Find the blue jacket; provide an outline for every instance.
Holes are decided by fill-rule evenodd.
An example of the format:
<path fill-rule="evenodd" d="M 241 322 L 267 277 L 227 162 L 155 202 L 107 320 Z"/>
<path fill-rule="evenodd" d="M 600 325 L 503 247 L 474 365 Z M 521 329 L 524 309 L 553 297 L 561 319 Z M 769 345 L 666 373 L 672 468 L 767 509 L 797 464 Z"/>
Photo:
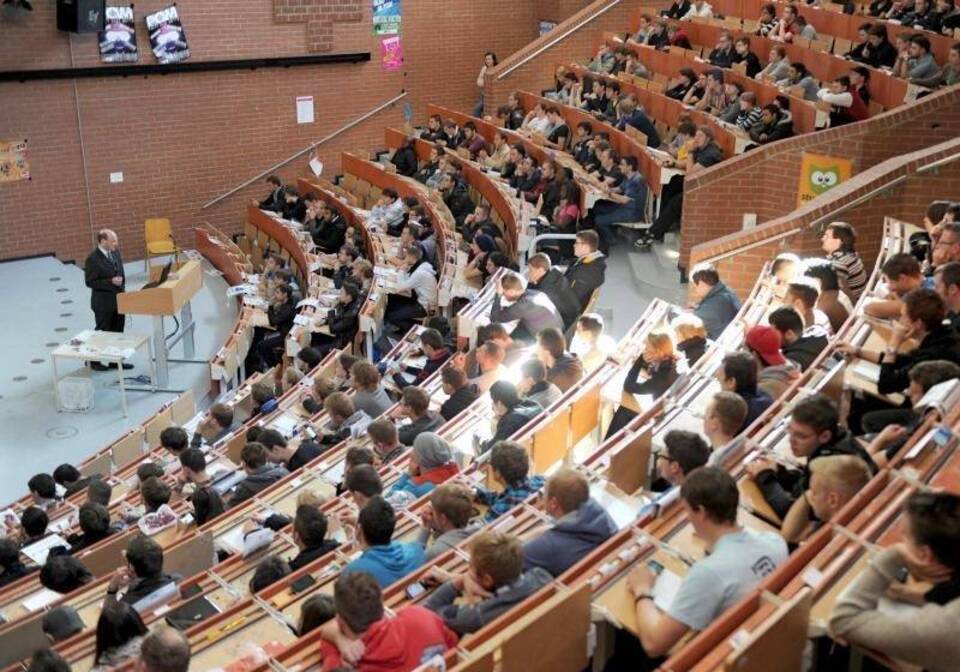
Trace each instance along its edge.
<path fill-rule="evenodd" d="M 740 309 L 741 303 L 737 295 L 722 282 L 718 282 L 697 305 L 694 312 L 703 322 L 710 339 L 717 340 L 725 328 L 734 318 Z"/>
<path fill-rule="evenodd" d="M 647 194 L 647 186 L 642 173 L 636 171 L 631 177 L 621 183 L 620 187 L 623 195 L 631 199 L 632 203 L 624 207 L 630 208 L 637 222 L 641 220 L 644 214 L 645 205 Z"/>
<path fill-rule="evenodd" d="M 559 519 L 554 526 L 525 544 L 523 548 L 524 562 L 524 572 L 538 566 L 545 569 L 554 576 L 558 576 L 608 539 L 617 531 L 616 523 L 601 505 L 591 498 L 574 511 Z"/>
<path fill-rule="evenodd" d="M 390 544 L 372 547 L 363 552 L 361 556 L 351 562 L 344 568 L 343 573 L 356 572 L 366 572 L 372 575 L 382 587 L 386 587 L 420 567 L 424 562 L 424 548 L 417 543 L 404 543 L 393 541 Z"/>

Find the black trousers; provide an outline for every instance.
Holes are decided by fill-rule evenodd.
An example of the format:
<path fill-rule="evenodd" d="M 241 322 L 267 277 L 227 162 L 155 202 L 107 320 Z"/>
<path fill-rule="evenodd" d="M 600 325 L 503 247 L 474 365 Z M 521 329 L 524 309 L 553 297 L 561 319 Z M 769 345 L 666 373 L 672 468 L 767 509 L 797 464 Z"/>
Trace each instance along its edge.
<path fill-rule="evenodd" d="M 648 231 L 648 235 L 661 242 L 666 233 L 675 228 L 679 228 L 681 221 L 683 198 L 683 177 L 675 176 L 661 189 L 660 202 L 660 211 L 654 223 Z"/>
<path fill-rule="evenodd" d="M 111 309 L 94 309 L 95 323 L 95 329 L 99 331 L 118 332 L 123 332 L 125 323 L 125 315 L 118 313 L 116 308 Z"/>
<path fill-rule="evenodd" d="M 385 313 L 384 322 L 392 326 L 402 334 L 406 333 L 412 326 L 428 314 L 416 298 L 395 294 L 389 295 Z"/>

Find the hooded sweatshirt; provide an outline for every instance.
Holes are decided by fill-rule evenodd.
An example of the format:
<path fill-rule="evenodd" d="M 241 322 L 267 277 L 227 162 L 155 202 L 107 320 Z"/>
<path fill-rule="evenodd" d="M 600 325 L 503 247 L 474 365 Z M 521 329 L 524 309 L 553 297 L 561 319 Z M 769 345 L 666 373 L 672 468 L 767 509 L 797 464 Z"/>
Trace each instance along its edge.
<path fill-rule="evenodd" d="M 498 419 L 495 433 L 492 438 L 485 442 L 481 448 L 481 452 L 486 453 L 497 443 L 508 439 L 531 420 L 544 410 L 540 405 L 529 399 L 521 398 L 519 403 Z"/>
<path fill-rule="evenodd" d="M 232 507 L 252 497 L 289 474 L 286 466 L 269 463 L 251 473 L 236 486 L 228 505 Z"/>
<path fill-rule="evenodd" d="M 418 543 L 403 543 L 392 540 L 389 544 L 373 546 L 364 551 L 360 557 L 352 561 L 344 568 L 343 573 L 362 571 L 371 574 L 382 587 L 386 587 L 420 567 L 424 561 L 424 550 Z"/>
<path fill-rule="evenodd" d="M 798 365 L 802 371 L 806 371 L 827 345 L 829 339 L 825 336 L 806 336 L 796 339 L 793 343 L 783 345 L 782 352 L 785 357 Z"/>
<path fill-rule="evenodd" d="M 462 635 L 475 632 L 534 593 L 552 580 L 550 574 L 541 568 L 537 567 L 524 573 L 513 583 L 499 587 L 491 597 L 474 604 L 455 605 L 455 600 L 461 596 L 450 582 L 445 583 L 435 590 L 423 605 L 442 616 L 446 625 L 456 633 Z"/>
<path fill-rule="evenodd" d="M 617 532 L 616 523 L 602 506 L 591 497 L 577 509 L 561 517 L 552 528 L 523 545 L 524 571 L 537 567 L 543 569 L 557 577 Z"/>
<path fill-rule="evenodd" d="M 757 384 L 758 388 L 770 395 L 772 399 L 777 399 L 786 391 L 789 386 L 798 376 L 800 371 L 799 367 L 789 360 L 786 364 L 771 366 L 767 366 L 760 370 Z"/>
<path fill-rule="evenodd" d="M 457 636 L 445 626 L 441 618 L 429 610 L 416 605 L 401 608 L 393 619 L 385 617 L 372 624 L 361 637 L 365 652 L 356 667 L 359 672 L 405 672 L 415 669 L 436 655 L 440 655 L 457 644 Z M 326 640 L 321 640 L 321 650 L 324 672 L 330 672 L 342 664 L 339 650 Z"/>

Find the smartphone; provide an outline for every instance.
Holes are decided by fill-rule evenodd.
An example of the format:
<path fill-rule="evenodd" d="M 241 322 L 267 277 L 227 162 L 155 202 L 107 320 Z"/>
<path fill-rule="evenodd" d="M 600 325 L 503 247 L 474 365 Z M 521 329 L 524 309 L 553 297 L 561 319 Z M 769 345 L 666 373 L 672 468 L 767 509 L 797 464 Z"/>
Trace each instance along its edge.
<path fill-rule="evenodd" d="M 411 599 L 415 599 L 421 595 L 426 592 L 426 588 L 422 583 L 418 582 L 414 582 L 406 587 L 406 592 L 407 596 Z"/>
<path fill-rule="evenodd" d="M 293 594 L 298 594 L 317 582 L 311 574 L 306 574 L 301 577 L 292 583 L 290 587 Z"/>
<path fill-rule="evenodd" d="M 647 563 L 648 566 L 655 574 L 660 575 L 664 570 L 664 566 L 660 563 L 654 560 L 649 560 Z"/>
<path fill-rule="evenodd" d="M 181 591 L 181 597 L 185 599 L 189 598 L 202 592 L 202 589 L 199 584 L 193 584 L 183 588 Z"/>
<path fill-rule="evenodd" d="M 940 448 L 944 448 L 950 441 L 953 435 L 950 429 L 946 425 L 941 425 L 936 428 L 932 438 L 934 443 Z"/>

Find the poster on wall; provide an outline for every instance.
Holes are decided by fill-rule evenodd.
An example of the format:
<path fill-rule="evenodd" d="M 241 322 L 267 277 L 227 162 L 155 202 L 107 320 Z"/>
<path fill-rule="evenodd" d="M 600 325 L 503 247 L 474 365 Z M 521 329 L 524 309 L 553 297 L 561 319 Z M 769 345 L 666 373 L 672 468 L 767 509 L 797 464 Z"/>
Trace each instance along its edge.
<path fill-rule="evenodd" d="M 190 54 L 185 35 L 178 13 L 176 5 L 172 5 L 164 9 L 146 16 L 146 23 L 153 52 L 159 63 L 166 64 L 181 62 L 189 58 Z"/>
<path fill-rule="evenodd" d="M 0 182 L 11 182 L 31 179 L 29 167 L 29 157 L 26 139 L 6 141 L 0 140 Z"/>
<path fill-rule="evenodd" d="M 115 63 L 136 62 L 139 57 L 136 36 L 133 4 L 123 6 L 106 6 L 104 29 L 99 32 L 99 46 L 102 63 Z"/>
<path fill-rule="evenodd" d="M 399 36 L 381 37 L 380 47 L 381 66 L 383 70 L 390 71 L 396 70 L 401 68 L 403 63 L 401 40 Z"/>
<path fill-rule="evenodd" d="M 850 178 L 852 174 L 852 160 L 844 158 L 818 154 L 803 153 L 798 189 L 797 206 L 800 207 Z"/>
<path fill-rule="evenodd" d="M 372 0 L 373 4 L 373 23 L 375 35 L 395 35 L 399 33 L 402 20 L 401 5 L 401 0 Z"/>

